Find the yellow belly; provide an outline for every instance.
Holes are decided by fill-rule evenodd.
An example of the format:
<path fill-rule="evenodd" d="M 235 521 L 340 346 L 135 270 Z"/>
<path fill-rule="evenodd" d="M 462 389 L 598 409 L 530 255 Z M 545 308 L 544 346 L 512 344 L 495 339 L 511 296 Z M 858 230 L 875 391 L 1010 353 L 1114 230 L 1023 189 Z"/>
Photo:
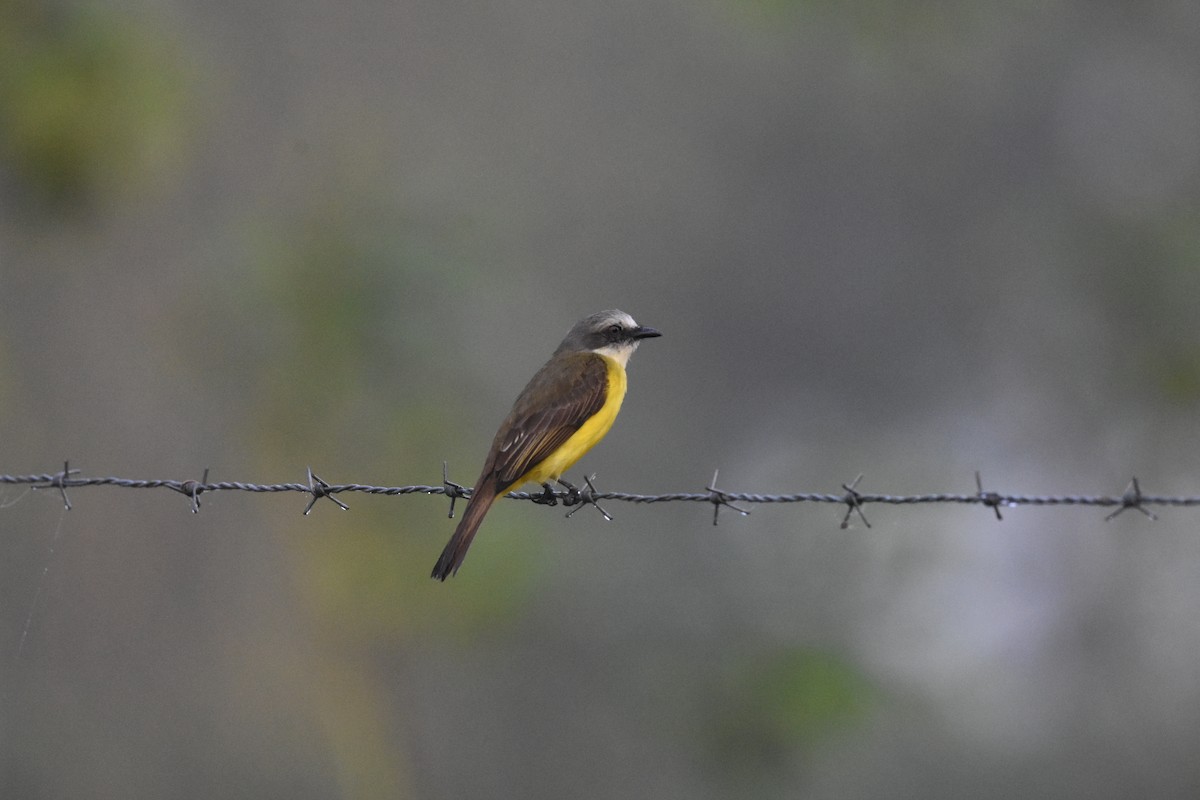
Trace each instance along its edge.
<path fill-rule="evenodd" d="M 515 483 L 514 488 L 524 482 L 543 483 L 557 479 L 605 436 L 612 426 L 621 407 L 627 386 L 626 373 L 623 365 L 611 358 L 602 356 L 607 363 L 607 391 L 604 405 L 591 417 L 558 449 L 531 469 Z"/>

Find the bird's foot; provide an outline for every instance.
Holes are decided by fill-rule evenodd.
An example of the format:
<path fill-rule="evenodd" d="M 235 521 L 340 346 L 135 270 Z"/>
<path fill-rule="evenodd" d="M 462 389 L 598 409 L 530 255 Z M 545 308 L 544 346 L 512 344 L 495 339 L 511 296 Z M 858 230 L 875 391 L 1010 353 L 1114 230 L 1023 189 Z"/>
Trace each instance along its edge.
<path fill-rule="evenodd" d="M 549 483 L 543 483 L 543 492 L 539 495 L 535 495 L 530 498 L 531 501 L 538 504 L 553 506 L 558 505 L 558 499 L 553 489 Z"/>

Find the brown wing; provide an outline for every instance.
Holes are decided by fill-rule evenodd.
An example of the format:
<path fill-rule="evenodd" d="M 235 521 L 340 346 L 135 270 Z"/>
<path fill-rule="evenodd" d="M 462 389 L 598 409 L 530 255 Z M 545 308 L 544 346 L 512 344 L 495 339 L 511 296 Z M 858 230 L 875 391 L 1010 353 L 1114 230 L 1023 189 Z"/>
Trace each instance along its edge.
<path fill-rule="evenodd" d="M 607 392 L 607 365 L 603 357 L 589 352 L 555 356 L 534 376 L 519 397 L 496 435 L 488 461 L 484 469 L 484 476 L 495 480 L 498 490 L 504 491 L 560 446 L 603 406 Z"/>

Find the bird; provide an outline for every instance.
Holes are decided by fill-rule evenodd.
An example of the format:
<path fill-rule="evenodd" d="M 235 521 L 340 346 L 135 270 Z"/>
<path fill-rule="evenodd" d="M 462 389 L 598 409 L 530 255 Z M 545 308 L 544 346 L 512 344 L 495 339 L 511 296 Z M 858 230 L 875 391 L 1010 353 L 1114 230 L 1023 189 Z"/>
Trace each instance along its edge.
<path fill-rule="evenodd" d="M 662 336 L 657 329 L 639 325 L 629 314 L 613 308 L 587 316 L 573 326 L 551 356 L 520 393 L 495 436 L 462 518 L 433 568 L 432 578 L 442 581 L 457 573 L 487 512 L 499 497 L 526 483 L 542 483 L 546 502 L 554 498 L 551 480 L 572 488 L 560 477 L 608 433 L 619 411 L 627 389 L 626 364 L 643 339 Z"/>

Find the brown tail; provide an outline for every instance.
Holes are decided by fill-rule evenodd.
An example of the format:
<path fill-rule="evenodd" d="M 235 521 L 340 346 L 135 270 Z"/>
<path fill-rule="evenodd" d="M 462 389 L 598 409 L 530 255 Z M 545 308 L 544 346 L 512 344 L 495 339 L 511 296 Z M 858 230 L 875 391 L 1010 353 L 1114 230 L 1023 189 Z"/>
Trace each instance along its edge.
<path fill-rule="evenodd" d="M 481 485 L 473 495 L 454 533 L 441 554 L 432 572 L 432 577 L 441 581 L 456 573 L 464 560 L 468 549 L 484 517 L 497 498 L 497 491 L 495 487 Z M 479 480 L 479 484 L 491 483 Z"/>

